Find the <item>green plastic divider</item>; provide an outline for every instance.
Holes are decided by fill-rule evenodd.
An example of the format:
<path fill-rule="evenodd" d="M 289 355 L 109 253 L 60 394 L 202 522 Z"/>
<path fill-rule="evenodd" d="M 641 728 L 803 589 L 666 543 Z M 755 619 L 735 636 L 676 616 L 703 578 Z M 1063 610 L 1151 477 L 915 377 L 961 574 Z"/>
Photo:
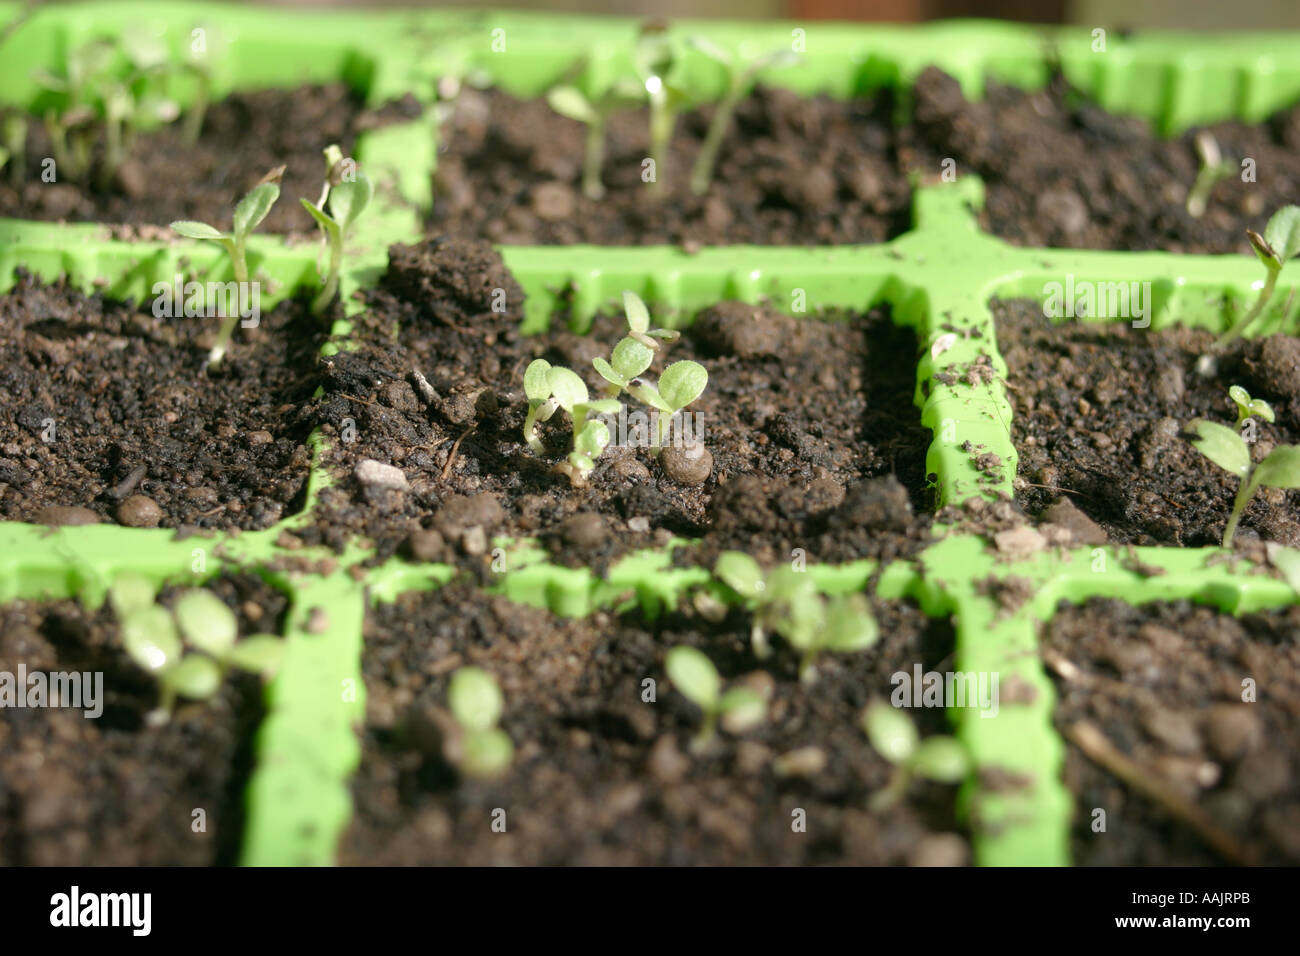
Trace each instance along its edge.
<path fill-rule="evenodd" d="M 979 232 L 973 213 L 983 198 L 979 181 L 963 176 L 956 183 L 917 189 L 913 230 L 882 246 L 803 249 L 728 247 L 688 255 L 674 248 L 505 248 L 502 254 L 527 292 L 526 331 L 541 331 L 562 310 L 578 330 L 629 287 L 642 293 L 672 325 L 720 299 L 765 300 L 789 312 L 799 292 L 810 312 L 888 304 L 895 322 L 915 328 L 920 344 L 915 401 L 934 439 L 926 458 L 941 503 L 1011 496 L 1016 463 L 1000 355 L 988 303 L 992 297 L 1048 297 L 1051 283 L 1151 283 L 1151 329 L 1178 323 L 1219 329 L 1260 278 L 1249 258 L 1017 249 Z M 355 577 L 349 569 L 367 555 L 361 542 L 342 555 L 277 547 L 278 535 L 305 520 L 328 476 L 314 462 L 306 511 L 262 532 L 178 539 L 170 532 L 98 527 L 50 529 L 0 522 L 0 599 L 76 596 L 98 602 L 115 574 L 130 567 L 159 580 L 196 580 L 227 567 L 254 567 L 291 596 L 286 667 L 268 689 L 269 714 L 259 733 L 242 859 L 246 864 L 329 864 L 350 812 L 348 780 L 360 756 L 355 728 L 364 713 L 360 631 L 367 603 L 446 583 L 454 569 L 392 560 Z M 840 592 L 870 587 L 883 598 L 914 598 L 929 616 L 954 616 L 959 670 L 994 673 L 1032 689 L 990 718 L 967 706 L 949 712 L 979 769 L 961 793 L 980 864 L 1061 864 L 1069 861 L 1069 799 L 1059 774 L 1064 745 L 1051 726 L 1053 693 L 1036 654 L 1037 631 L 1060 601 L 1107 595 L 1131 602 L 1187 598 L 1237 613 L 1295 603 L 1295 591 L 1263 569 L 1214 561 L 1217 549 L 1091 549 L 1007 563 L 979 538 L 941 525 L 934 543 L 912 562 L 809 567 L 823 591 Z M 201 27 L 214 50 L 215 92 L 342 79 L 377 104 L 412 90 L 428 101 L 430 76 L 452 64 L 478 66 L 515 94 L 537 95 L 585 55 L 587 82 L 627 70 L 637 27 L 632 21 L 494 11 L 287 11 L 199 3 L 112 2 L 41 8 L 0 47 L 0 104 L 37 105 L 31 69 L 56 64 L 71 46 L 92 36 L 147 28 L 179 51 Z M 1031 88 L 1045 81 L 1054 56 L 1070 79 L 1109 108 L 1145 116 L 1166 132 L 1232 115 L 1252 121 L 1300 97 L 1300 37 L 1274 34 L 1205 39 L 1168 34 L 1108 35 L 1101 50 L 1091 30 L 1031 28 L 971 21 L 899 27 L 699 21 L 673 30 L 706 35 L 723 46 L 804 47 L 804 64 L 771 74 L 769 80 L 797 91 L 847 96 L 886 86 L 906 92 L 916 73 L 933 62 L 955 75 L 969 95 L 980 95 L 989 76 Z M 183 267 L 221 279 L 227 267 L 219 250 L 195 243 L 115 243 L 101 226 L 0 221 L 0 292 L 12 286 L 16 267 L 141 301 Z M 709 580 L 704 570 L 672 567 L 670 547 L 631 555 L 600 578 L 588 570 L 554 567 L 534 542 L 502 540 L 504 568 L 490 588 L 512 600 L 578 616 L 601 606 L 657 614 Z M 348 315 L 361 307 L 349 295 L 378 281 L 389 243 L 418 239 L 436 153 L 428 119 L 366 133 L 355 150 L 381 186 L 376 205 L 359 224 L 342 287 Z M 269 301 L 316 286 L 316 248 L 261 235 L 252 242 L 252 265 L 270 282 Z M 692 88 L 705 97 L 721 90 L 717 67 L 691 53 L 685 72 Z M 1030 583 L 1030 598 L 1008 613 L 990 595 L 990 585 L 1011 577 Z M 967 443 L 1002 460 L 992 476 L 975 469 Z M 1283 321 L 1276 307 L 1259 326 L 1264 333 Z M 16 14 L 19 5 L 0 2 L 0 24 Z M 1165 573 L 1146 578 L 1132 557 Z M 994 775 L 1019 786 L 991 786 Z"/>

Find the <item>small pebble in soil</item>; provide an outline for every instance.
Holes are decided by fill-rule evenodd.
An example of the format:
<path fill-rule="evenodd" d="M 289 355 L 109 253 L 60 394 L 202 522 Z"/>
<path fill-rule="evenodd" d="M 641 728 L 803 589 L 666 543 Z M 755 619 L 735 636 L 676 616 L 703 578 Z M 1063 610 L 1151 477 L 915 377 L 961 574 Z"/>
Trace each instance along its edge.
<path fill-rule="evenodd" d="M 157 527 L 163 516 L 162 510 L 153 499 L 143 495 L 132 495 L 123 500 L 117 509 L 117 517 L 120 522 L 128 527 L 147 528 Z"/>
<path fill-rule="evenodd" d="M 694 441 L 680 445 L 674 445 L 664 448 L 659 455 L 660 466 L 669 479 L 679 484 L 690 486 L 700 485 L 707 480 L 712 471 L 713 461 L 712 455 L 701 442 Z"/>
<path fill-rule="evenodd" d="M 911 521 L 912 509 L 907 490 L 893 474 L 884 477 L 870 479 L 857 483 L 849 489 L 839 510 L 840 517 L 846 524 L 857 525 L 869 530 L 904 529 Z"/>
<path fill-rule="evenodd" d="M 812 778 L 821 772 L 827 764 L 827 756 L 823 750 L 814 746 L 806 746 L 781 754 L 772 761 L 773 772 L 779 777 L 791 777 Z"/>
<path fill-rule="evenodd" d="M 445 559 L 445 539 L 441 533 L 433 529 L 421 529 L 412 533 L 407 540 L 407 548 L 411 558 L 417 561 L 426 562 L 438 562 Z"/>
<path fill-rule="evenodd" d="M 571 516 L 564 521 L 560 530 L 561 535 L 565 542 L 575 547 L 593 549 L 603 544 L 608 534 L 604 519 L 596 512 L 582 512 Z"/>
<path fill-rule="evenodd" d="M 641 483 L 650 480 L 650 471 L 642 462 L 631 456 L 626 456 L 615 461 L 611 468 L 611 472 L 621 480 L 627 482 Z"/>
<path fill-rule="evenodd" d="M 1207 745 L 1214 756 L 1223 761 L 1234 762 L 1256 747 L 1262 735 L 1262 729 L 1258 717 L 1246 706 L 1239 704 L 1216 704 L 1209 709 L 1204 718 L 1202 729 Z"/>
<path fill-rule="evenodd" d="M 407 480 L 401 469 L 372 459 L 364 459 L 355 465 L 354 474 L 359 483 L 368 488 L 400 490 L 406 490 L 408 486 Z"/>
<path fill-rule="evenodd" d="M 35 516 L 35 523 L 58 527 L 63 526 L 79 526 L 101 523 L 102 517 L 91 509 L 77 506 L 71 506 L 51 505 L 44 508 Z"/>
<path fill-rule="evenodd" d="M 670 784 L 679 782 L 686 774 L 690 767 L 690 760 L 680 752 L 673 737 L 665 735 L 660 737 L 652 747 L 648 760 L 648 768 L 652 776 L 661 783 Z"/>

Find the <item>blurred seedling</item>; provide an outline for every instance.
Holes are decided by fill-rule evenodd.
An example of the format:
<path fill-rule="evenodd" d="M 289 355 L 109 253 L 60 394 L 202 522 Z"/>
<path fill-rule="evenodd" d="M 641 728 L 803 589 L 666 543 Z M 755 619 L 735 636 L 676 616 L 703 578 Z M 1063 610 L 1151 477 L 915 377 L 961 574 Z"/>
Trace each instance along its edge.
<path fill-rule="evenodd" d="M 618 414 L 622 404 L 614 399 L 590 399 L 586 383 L 571 369 L 552 365 L 542 358 L 532 361 L 525 371 L 525 393 L 529 403 L 529 411 L 524 428 L 524 438 L 535 452 L 542 453 L 544 448 L 537 434 L 537 422 L 549 420 L 557 409 L 564 409 L 570 416 L 573 428 L 572 448 L 567 458 L 556 466 L 557 471 L 567 476 L 575 487 L 582 487 L 611 438 L 608 426 L 598 419 L 592 418 L 592 414 Z"/>
<path fill-rule="evenodd" d="M 508 769 L 513 759 L 514 749 L 511 739 L 498 725 L 503 711 L 504 701 L 499 686 L 490 674 L 474 665 L 457 669 L 451 676 L 448 691 L 449 708 L 461 732 L 454 758 L 458 769 L 469 777 L 488 778 L 499 776 Z"/>
<path fill-rule="evenodd" d="M 1263 237 L 1251 229 L 1247 229 L 1247 236 L 1255 253 L 1266 269 L 1265 281 L 1260 293 L 1250 310 L 1215 342 L 1215 349 L 1220 350 L 1237 337 L 1245 334 L 1253 322 L 1262 314 L 1272 297 L 1283 265 L 1300 251 L 1300 207 L 1291 205 L 1278 210 L 1268 221 Z"/>
<path fill-rule="evenodd" d="M 2 126 L 3 150 L 8 158 L 10 179 L 16 185 L 22 182 L 26 175 L 25 151 L 28 132 L 28 121 L 26 116 L 19 112 L 13 112 L 5 116 Z"/>
<path fill-rule="evenodd" d="M 1235 174 L 1238 169 L 1235 164 L 1222 158 L 1219 146 L 1214 137 L 1207 131 L 1202 130 L 1197 133 L 1194 139 L 1194 144 L 1200 164 L 1199 171 L 1186 199 L 1186 209 L 1189 215 L 1198 219 L 1204 215 L 1211 192 L 1218 182 Z"/>
<path fill-rule="evenodd" d="M 246 257 L 246 244 L 249 236 L 266 217 L 280 196 L 279 182 L 286 167 L 280 166 L 270 172 L 239 202 L 234 211 L 232 232 L 227 234 L 206 223 L 191 221 L 175 221 L 171 223 L 172 230 L 187 238 L 213 241 L 222 246 L 230 256 L 235 281 L 244 289 L 249 281 Z M 232 315 L 225 316 L 208 359 L 209 369 L 220 365 L 240 317 L 237 309 Z"/>
<path fill-rule="evenodd" d="M 751 89 L 758 74 L 766 69 L 794 65 L 802 58 L 791 50 L 779 49 L 760 56 L 747 55 L 743 47 L 740 52 L 733 54 L 701 37 L 691 37 L 688 42 L 696 49 L 723 67 L 727 76 L 727 88 L 716 106 L 703 143 L 692 170 L 690 184 L 692 192 L 698 195 L 704 194 L 711 184 L 718 153 L 737 105 Z"/>
<path fill-rule="evenodd" d="M 589 98 L 577 86 L 565 85 L 554 87 L 547 95 L 547 102 L 555 112 L 581 123 L 586 126 L 582 184 L 583 193 L 594 201 L 602 198 L 606 192 L 600 177 L 604 162 L 608 120 L 616 113 L 633 107 L 644 101 L 647 96 L 640 84 L 628 79 L 623 79 L 609 86 L 598 95 Z"/>
<path fill-rule="evenodd" d="M 815 682 L 817 661 L 822 653 L 852 653 L 870 648 L 879 640 L 879 628 L 866 596 L 856 593 L 826 598 L 819 593 L 811 576 L 787 566 L 781 566 L 766 574 L 752 557 L 741 552 L 729 551 L 722 554 L 715 565 L 714 575 L 743 601 L 744 606 L 752 612 L 751 643 L 757 658 L 767 658 L 771 653 L 767 632 L 775 632 L 801 653 L 799 671 L 801 682 Z"/>
<path fill-rule="evenodd" d="M 344 251 L 344 244 L 352 227 L 368 205 L 373 195 L 373 185 L 365 173 L 357 169 L 354 161 L 343 157 L 341 150 L 336 144 L 325 148 L 326 176 L 321 198 L 315 204 L 305 197 L 300 200 L 320 228 L 328 255 L 328 267 L 323 271 L 324 286 L 311 305 L 311 314 L 318 315 L 324 312 L 337 293 Z"/>
<path fill-rule="evenodd" d="M 872 796 L 869 806 L 873 812 L 881 812 L 891 807 L 904 797 L 912 782 L 918 778 L 944 784 L 957 784 L 962 782 L 972 770 L 972 763 L 964 747 L 953 737 L 942 735 L 931 736 L 921 740 L 912 719 L 906 713 L 880 700 L 870 703 L 862 715 L 862 725 L 872 747 L 895 768 L 886 787 Z"/>
<path fill-rule="evenodd" d="M 673 687 L 702 711 L 703 725 L 692 743 L 692 750 L 697 752 L 707 747 L 714 739 L 719 721 L 729 733 L 742 734 L 760 725 L 767 717 L 767 700 L 760 692 L 749 686 L 737 686 L 723 692 L 722 681 L 715 666 L 703 652 L 688 646 L 676 646 L 669 650 L 665 658 L 665 669 Z"/>
<path fill-rule="evenodd" d="M 690 101 L 685 91 L 674 83 L 672 78 L 678 59 L 675 43 L 671 37 L 659 30 L 646 29 L 642 33 L 633 52 L 633 63 L 649 102 L 649 158 L 653 163 L 654 177 L 649 183 L 652 196 L 661 196 L 669 148 L 678 115 Z"/>
<path fill-rule="evenodd" d="M 1229 395 L 1236 407 L 1238 412 L 1237 429 L 1240 432 L 1244 424 L 1253 417 L 1272 424 L 1275 420 L 1275 414 L 1271 407 L 1264 399 L 1253 399 L 1244 387 L 1234 385 L 1229 388 Z"/>
<path fill-rule="evenodd" d="M 677 331 L 661 329 L 650 329 L 650 316 L 645 303 L 633 292 L 624 290 L 623 297 L 625 313 L 629 328 L 629 334 L 617 344 L 609 360 L 598 358 L 592 360 L 596 371 L 608 382 L 607 397 L 615 397 L 622 391 L 628 390 L 650 366 L 660 341 L 675 342 L 681 335 Z"/>
<path fill-rule="evenodd" d="M 1239 486 L 1222 541 L 1224 547 L 1230 546 L 1241 517 L 1259 487 L 1287 489 L 1300 488 L 1300 447 L 1279 445 L 1274 447 L 1263 461 L 1253 464 L 1250 445 L 1238 430 L 1204 419 L 1196 419 L 1189 423 L 1187 430 L 1193 435 L 1192 444 L 1211 461 L 1238 478 Z M 1246 406 L 1250 410 L 1246 417 L 1253 415 L 1264 417 L 1259 408 L 1251 408 L 1253 401 Z M 1273 411 L 1264 403 L 1260 403 L 1270 417 Z M 1245 418 L 1239 417 L 1239 425 Z"/>
<path fill-rule="evenodd" d="M 124 647 L 131 660 L 158 680 L 160 706 L 147 717 L 151 724 L 166 723 L 174 710 L 177 699 L 208 700 L 218 692 L 226 672 L 232 668 L 270 678 L 278 670 L 284 655 L 284 641 L 272 634 L 256 634 L 238 640 L 238 623 L 232 611 L 211 592 L 201 589 L 187 589 L 177 598 L 171 611 L 155 602 L 157 592 L 151 581 L 141 575 L 129 573 L 118 576 L 107 595 L 118 620 Z"/>
<path fill-rule="evenodd" d="M 45 70 L 35 70 L 32 77 L 44 88 L 60 95 L 62 107 L 46 109 L 44 123 L 56 165 L 68 179 L 81 180 L 90 171 L 92 138 L 91 125 L 97 117 L 94 101 L 102 75 L 112 62 L 115 50 L 111 41 L 98 37 L 69 50 L 62 75 Z"/>

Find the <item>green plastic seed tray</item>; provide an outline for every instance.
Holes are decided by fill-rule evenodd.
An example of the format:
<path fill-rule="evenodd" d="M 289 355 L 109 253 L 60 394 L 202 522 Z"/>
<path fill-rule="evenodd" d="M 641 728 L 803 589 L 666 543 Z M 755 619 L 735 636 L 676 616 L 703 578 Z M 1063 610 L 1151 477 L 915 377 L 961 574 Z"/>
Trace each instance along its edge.
<path fill-rule="evenodd" d="M 983 194 L 977 179 L 916 188 L 912 229 L 884 245 L 816 248 L 711 247 L 689 255 L 675 248 L 505 247 L 502 256 L 527 293 L 527 330 L 541 331 L 563 305 L 579 330 L 628 288 L 683 320 L 723 298 L 786 304 L 801 289 L 810 311 L 889 304 L 894 321 L 913 327 L 923 347 L 914 392 L 923 425 L 935 435 L 925 462 L 942 505 L 1012 496 L 1017 457 L 989 300 L 1042 296 L 1045 283 L 1066 280 L 1152 282 L 1152 328 L 1178 323 L 1225 329 L 1231 299 L 1249 294 L 1260 270 L 1248 257 L 1045 250 L 1014 247 L 980 232 L 975 215 Z M 367 556 L 360 543 L 343 555 L 282 550 L 275 541 L 306 518 L 302 513 L 260 532 L 178 539 L 172 531 L 0 524 L 0 600 L 78 596 L 97 604 L 116 574 L 134 569 L 159 582 L 200 579 L 230 568 L 255 568 L 291 598 L 287 661 L 270 688 L 249 789 L 241 858 L 245 864 L 330 864 L 351 810 L 348 782 L 361 757 L 357 730 L 364 713 L 360 633 L 368 602 L 447 582 L 454 569 L 393 560 L 354 576 L 349 569 Z M 940 525 L 933 543 L 911 562 L 809 568 L 825 591 L 859 590 L 872 575 L 883 598 L 913 597 L 927 615 L 953 617 L 959 670 L 997 672 L 1034 689 L 987 720 L 965 707 L 949 714 L 977 769 L 960 798 L 979 864 L 1067 865 L 1072 807 L 1061 777 L 1064 744 L 1051 724 L 1055 693 L 1035 651 L 1038 629 L 1060 602 L 1105 595 L 1133 603 L 1189 598 L 1235 614 L 1293 604 L 1297 592 L 1262 568 L 1213 560 L 1219 549 L 1114 548 L 1040 552 L 1030 560 L 1004 561 L 980 538 Z M 106 2 L 42 7 L 0 47 L 0 104 L 32 108 L 38 92 L 31 71 L 56 66 L 71 47 L 93 36 L 149 28 L 178 51 L 198 26 L 218 32 L 226 52 L 215 68 L 213 93 L 341 80 L 376 105 L 411 91 L 427 104 L 440 58 L 469 60 L 512 94 L 539 96 L 583 54 L 593 75 L 628 73 L 637 24 L 623 20 L 481 11 L 396 12 L 281 11 L 184 2 Z M 724 46 L 803 44 L 804 64 L 772 72 L 771 83 L 849 98 L 887 85 L 904 91 L 924 66 L 939 65 L 977 98 L 987 76 L 1033 89 L 1050 75 L 1049 43 L 1069 79 L 1109 110 L 1143 115 L 1166 133 L 1230 116 L 1254 122 L 1300 98 L 1300 37 L 1272 33 L 1213 38 L 1162 34 L 1111 40 L 1107 56 L 1095 56 L 1089 30 L 1042 30 L 979 22 L 896 27 L 697 21 L 688 30 Z M 0 220 L 0 293 L 12 287 L 18 268 L 137 301 L 181 269 L 221 266 L 221 250 L 188 242 L 114 242 L 103 226 Z M 493 589 L 514 600 L 573 616 L 629 602 L 653 614 L 708 578 L 707 572 L 673 567 L 668 549 L 632 555 L 604 575 L 551 565 L 532 541 L 501 541 L 513 558 Z M 355 151 L 381 184 L 378 212 L 362 219 L 343 296 L 378 281 L 390 243 L 418 240 L 435 158 L 431 123 L 425 119 L 362 135 Z M 250 246 L 252 264 L 277 284 L 274 300 L 316 285 L 316 248 L 259 235 Z M 1032 584 L 1033 597 L 1008 615 L 980 582 L 1014 577 Z M 723 76 L 709 61 L 693 53 L 688 80 L 702 94 L 720 93 Z M 992 354 L 993 380 L 972 386 L 956 374 L 986 353 Z M 959 447 L 968 441 L 1001 458 L 991 479 Z M 1024 787 L 998 790 L 980 783 L 992 769 L 1023 777 Z M 314 469 L 306 513 L 327 477 Z M 19 5 L 0 2 L 0 24 L 17 15 Z M 1275 329 L 1282 316 L 1274 309 L 1256 331 Z"/>

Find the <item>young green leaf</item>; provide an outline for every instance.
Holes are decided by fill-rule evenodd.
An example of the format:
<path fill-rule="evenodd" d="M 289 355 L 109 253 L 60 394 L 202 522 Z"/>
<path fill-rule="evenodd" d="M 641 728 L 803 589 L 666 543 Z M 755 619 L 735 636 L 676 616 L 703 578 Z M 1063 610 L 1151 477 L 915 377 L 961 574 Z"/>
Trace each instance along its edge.
<path fill-rule="evenodd" d="M 688 646 L 676 646 L 668 652 L 665 659 L 665 667 L 669 678 L 675 688 L 684 696 L 705 711 L 711 713 L 716 711 L 721 687 L 721 680 L 716 669 L 708 657 L 698 650 Z"/>
<path fill-rule="evenodd" d="M 872 746 L 888 761 L 896 765 L 902 764 L 909 760 L 918 748 L 918 733 L 910 717 L 901 711 L 882 701 L 876 700 L 866 707 L 862 719 L 863 727 Z"/>
<path fill-rule="evenodd" d="M 221 672 L 219 666 L 211 659 L 202 655 L 193 654 L 187 656 L 173 667 L 162 675 L 162 681 L 165 687 L 173 693 L 186 698 L 196 700 L 208 699 L 216 694 L 221 685 Z"/>
<path fill-rule="evenodd" d="M 256 634 L 239 641 L 226 656 L 226 660 L 229 665 L 250 673 L 258 674 L 268 679 L 278 672 L 285 655 L 285 642 L 274 635 L 266 634 Z"/>
<path fill-rule="evenodd" d="M 176 600 L 173 612 L 184 639 L 197 649 L 220 659 L 234 646 L 238 629 L 237 620 L 226 604 L 210 592 L 202 589 L 189 589 Z"/>
<path fill-rule="evenodd" d="M 611 436 L 608 428 L 602 421 L 594 420 L 586 423 L 580 432 L 575 436 L 574 445 L 575 452 L 593 459 L 599 456 L 602 451 L 608 446 Z"/>
<path fill-rule="evenodd" d="M 878 626 L 869 604 L 862 594 L 853 594 L 831 600 L 826 616 L 826 629 L 823 643 L 828 650 L 840 653 L 846 653 L 863 650 L 875 644 L 879 637 Z"/>
<path fill-rule="evenodd" d="M 735 687 L 722 694 L 717 703 L 717 710 L 720 715 L 723 727 L 731 734 L 743 734 L 763 723 L 767 715 L 767 700 L 756 690 L 749 687 Z"/>
<path fill-rule="evenodd" d="M 647 307 L 642 299 L 633 292 L 625 290 L 623 294 L 624 308 L 630 330 L 635 333 L 645 333 L 649 330 L 650 317 Z"/>
<path fill-rule="evenodd" d="M 1251 485 L 1283 489 L 1300 488 L 1300 446 L 1278 446 L 1257 466 L 1251 478 Z"/>
<path fill-rule="evenodd" d="M 171 229 L 184 237 L 199 240 L 230 241 L 229 237 L 206 223 L 194 221 L 175 221 L 170 224 Z"/>
<path fill-rule="evenodd" d="M 160 672 L 176 663 L 183 651 L 172 615 L 164 608 L 153 604 L 135 611 L 120 621 L 121 637 L 128 655 L 143 669 L 153 672 Z"/>
<path fill-rule="evenodd" d="M 559 406 L 570 412 L 577 405 L 587 403 L 589 399 L 588 389 L 582 379 L 572 370 L 562 367 L 552 367 L 548 373 L 548 381 L 552 394 Z"/>
<path fill-rule="evenodd" d="M 653 361 L 654 351 L 632 337 L 625 337 L 615 346 L 609 362 L 600 357 L 593 359 L 593 364 L 597 371 L 606 381 L 625 389 L 631 381 L 646 371 Z"/>
<path fill-rule="evenodd" d="M 1217 423 L 1204 419 L 1197 419 L 1188 424 L 1188 431 L 1193 434 L 1192 443 L 1208 458 L 1218 466 L 1244 480 L 1250 470 L 1251 464 L 1249 449 L 1238 433 L 1232 429 Z"/>
<path fill-rule="evenodd" d="M 544 359 L 539 358 L 530 363 L 525 372 L 524 381 L 525 393 L 530 402 L 541 403 L 551 397 L 552 389 L 550 382 L 551 364 Z"/>
<path fill-rule="evenodd" d="M 574 86 L 559 86 L 550 90 L 547 95 L 547 103 L 555 112 L 581 123 L 591 125 L 601 121 L 600 114 L 585 96 Z"/>
<path fill-rule="evenodd" d="M 475 666 L 466 666 L 455 671 L 451 678 L 448 691 L 448 701 L 453 716 L 462 727 L 470 731 L 487 731 L 495 727 L 503 711 L 503 698 L 499 687 L 494 679 L 485 671 Z"/>
<path fill-rule="evenodd" d="M 948 736 L 933 736 L 922 741 L 909 761 L 910 769 L 919 776 L 939 783 L 954 784 L 962 782 L 971 771 L 971 762 L 965 750 L 959 742 Z"/>
<path fill-rule="evenodd" d="M 513 743 L 505 732 L 499 729 L 492 728 L 487 730 L 466 733 L 461 742 L 461 756 L 459 769 L 469 776 L 479 778 L 492 778 L 500 775 L 508 769 L 513 759 L 514 753 Z"/>
<path fill-rule="evenodd" d="M 136 572 L 124 572 L 116 577 L 108 593 L 108 599 L 118 619 L 122 620 L 138 611 L 153 606 L 156 597 L 157 589 L 151 580 Z"/>
<path fill-rule="evenodd" d="M 332 187 L 329 198 L 329 209 L 342 232 L 346 234 L 368 205 L 373 197 L 373 184 L 364 172 L 358 171 L 353 179 L 343 181 Z"/>
<path fill-rule="evenodd" d="M 1300 252 L 1300 206 L 1288 205 L 1275 212 L 1268 222 L 1264 234 L 1264 240 L 1273 251 L 1274 257 L 1279 264 L 1283 264 Z"/>
<path fill-rule="evenodd" d="M 243 197 L 236 207 L 233 218 L 233 231 L 237 241 L 245 238 L 264 220 L 278 199 L 280 192 L 279 182 L 263 182 Z"/>
<path fill-rule="evenodd" d="M 739 595 L 749 600 L 758 600 L 763 596 L 765 589 L 765 581 L 761 566 L 750 556 L 738 551 L 728 551 L 720 555 L 715 565 L 714 572 L 715 576 Z"/>
<path fill-rule="evenodd" d="M 658 383 L 658 391 L 661 398 L 675 412 L 694 402 L 702 393 L 707 385 L 708 375 L 703 366 L 690 360 L 674 362 L 665 369 Z"/>

